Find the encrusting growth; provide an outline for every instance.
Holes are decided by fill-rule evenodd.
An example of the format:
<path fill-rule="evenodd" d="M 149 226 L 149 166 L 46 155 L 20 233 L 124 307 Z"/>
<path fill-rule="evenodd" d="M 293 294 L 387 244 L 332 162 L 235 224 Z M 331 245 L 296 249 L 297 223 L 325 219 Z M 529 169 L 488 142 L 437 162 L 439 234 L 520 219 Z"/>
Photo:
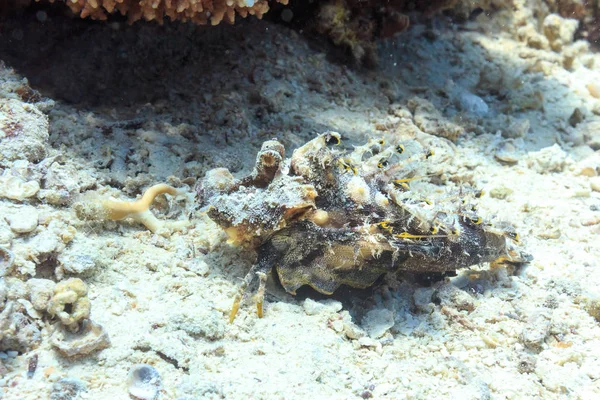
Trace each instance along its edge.
<path fill-rule="evenodd" d="M 151 187 L 145 191 L 141 199 L 132 202 L 126 201 L 121 201 L 109 199 L 102 202 L 102 205 L 107 213 L 107 218 L 113 220 L 121 220 L 129 217 L 143 224 L 154 233 L 162 226 L 162 222 L 153 215 L 149 209 L 150 205 L 158 195 L 166 193 L 174 196 L 178 193 L 176 189 L 166 184 L 158 184 Z"/>
<path fill-rule="evenodd" d="M 183 192 L 167 184 L 157 184 L 147 189 L 139 200 L 133 201 L 123 201 L 112 199 L 103 200 L 99 203 L 79 203 L 73 206 L 79 218 L 86 220 L 98 220 L 107 219 L 115 221 L 130 218 L 144 225 L 151 231 L 155 233 L 164 228 L 171 228 L 176 229 L 181 228 L 188 224 L 188 221 L 166 222 L 158 219 L 149 209 L 155 198 L 162 194 L 167 194 L 175 196 Z"/>

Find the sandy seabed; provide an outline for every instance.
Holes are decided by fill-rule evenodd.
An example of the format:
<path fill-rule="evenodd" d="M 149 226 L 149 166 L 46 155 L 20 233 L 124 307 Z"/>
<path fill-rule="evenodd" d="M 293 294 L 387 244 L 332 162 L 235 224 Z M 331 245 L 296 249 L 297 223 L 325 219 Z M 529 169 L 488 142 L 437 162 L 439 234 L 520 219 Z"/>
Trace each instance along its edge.
<path fill-rule="evenodd" d="M 542 30 L 525 4 L 516 1 L 517 7 L 456 26 L 441 18 L 414 23 L 410 30 L 381 44 L 380 68 L 369 71 L 346 65 L 333 56 L 331 45 L 276 24 L 258 20 L 206 29 L 183 24 L 98 24 L 51 15 L 43 25 L 34 15 L 9 18 L 0 24 L 0 243 L 4 275 L 0 289 L 1 399 L 128 399 L 127 373 L 135 364 L 148 363 L 160 373 L 159 399 L 433 399 L 600 399 L 600 176 L 600 58 L 586 42 L 572 41 L 576 25 L 557 16 L 548 17 Z M 285 293 L 276 280 L 268 285 L 264 318 L 258 319 L 251 301 L 244 302 L 233 325 L 227 322 L 232 298 L 253 260 L 252 253 L 229 245 L 225 234 L 194 205 L 193 186 L 210 168 L 225 167 L 238 175 L 248 174 L 263 141 L 276 137 L 291 151 L 326 130 L 340 132 L 348 149 L 376 136 L 391 141 L 419 139 L 437 150 L 427 170 L 437 177 L 414 187 L 428 194 L 470 186 L 485 190 L 478 207 L 484 220 L 509 222 L 520 235 L 523 248 L 534 257 L 532 263 L 513 270 L 480 265 L 458 272 L 455 277 L 386 276 L 370 290 L 343 289 L 330 298 L 306 289 L 294 297 Z M 39 288 L 74 276 L 88 284 L 92 320 L 110 336 L 110 347 L 75 358 L 64 357 L 52 344 L 52 335 L 62 324 L 39 305 Z M 149 186 L 163 181 L 188 192 L 175 197 L 159 197 L 151 209 L 163 221 L 189 220 L 188 228 L 156 235 L 134 221 L 98 221 L 78 218 L 75 204 L 89 204 L 103 198 L 135 199 Z M 29 379 L 26 372 L 33 356 L 38 356 L 36 372 Z"/>

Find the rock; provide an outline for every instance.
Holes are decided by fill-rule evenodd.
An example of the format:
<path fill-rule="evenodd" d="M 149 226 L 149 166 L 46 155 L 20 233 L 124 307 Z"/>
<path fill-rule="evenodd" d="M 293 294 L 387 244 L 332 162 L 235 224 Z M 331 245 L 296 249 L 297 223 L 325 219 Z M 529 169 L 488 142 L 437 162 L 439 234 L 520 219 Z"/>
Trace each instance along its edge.
<path fill-rule="evenodd" d="M 3 246 L 10 247 L 11 243 L 15 236 L 8 224 L 5 220 L 0 219 L 0 246 Z"/>
<path fill-rule="evenodd" d="M 435 290 L 434 288 L 417 288 L 413 295 L 413 299 L 415 307 L 418 310 L 425 313 L 429 313 L 433 310 L 434 306 L 432 298 Z"/>
<path fill-rule="evenodd" d="M 22 208 L 15 209 L 14 212 L 6 216 L 5 218 L 9 225 L 11 230 L 16 233 L 21 234 L 29 233 L 33 231 L 37 228 L 38 224 L 38 220 L 39 216 L 35 208 L 27 206 Z"/>
<path fill-rule="evenodd" d="M 150 365 L 146 364 L 137 364 L 132 367 L 128 375 L 127 384 L 129 394 L 135 398 L 141 400 L 153 400 L 157 399 L 162 387 L 161 377 L 158 371 Z"/>
<path fill-rule="evenodd" d="M 222 314 L 210 309 L 208 305 L 205 306 L 195 307 L 194 309 L 180 313 L 174 314 L 170 319 L 169 327 L 175 330 L 180 329 L 192 336 L 196 337 L 200 336 L 212 340 L 217 340 L 225 337 L 226 327 L 223 320 Z"/>
<path fill-rule="evenodd" d="M 543 32 L 550 43 L 551 48 L 555 51 L 561 51 L 564 45 L 572 43 L 575 32 L 579 26 L 579 22 L 574 19 L 568 19 L 560 17 L 558 14 L 550 14 L 543 20 Z"/>
<path fill-rule="evenodd" d="M 0 245 L 0 277 L 5 276 L 10 270 L 14 264 L 15 257 L 13 252 L 6 247 Z"/>
<path fill-rule="evenodd" d="M 8 167 L 11 162 L 17 160 L 22 159 L 31 162 L 37 162 L 43 159 L 46 155 L 46 151 L 48 147 L 48 118 L 33 105 L 24 103 L 15 99 L 0 98 L 0 167 Z"/>
<path fill-rule="evenodd" d="M 344 334 L 350 339 L 359 339 L 362 337 L 366 336 L 366 332 L 355 324 L 350 321 L 346 321 L 345 323 L 344 321 Z"/>
<path fill-rule="evenodd" d="M 590 179 L 590 186 L 593 191 L 600 192 L 600 177 L 594 177 Z"/>
<path fill-rule="evenodd" d="M 528 155 L 528 166 L 532 169 L 539 173 L 560 172 L 563 170 L 567 162 L 567 153 L 562 150 L 558 144 L 554 144 L 553 146 L 544 148 L 537 152 L 530 152 Z"/>
<path fill-rule="evenodd" d="M 546 338 L 549 334 L 550 322 L 550 318 L 545 313 L 539 312 L 529 318 L 520 336 L 520 340 L 523 345 L 530 350 L 535 352 L 539 352 L 541 351 Z"/>
<path fill-rule="evenodd" d="M 303 309 L 307 315 L 315 315 L 321 313 L 327 313 L 329 314 L 338 312 L 342 309 L 342 305 L 339 301 L 331 300 L 326 300 L 317 302 L 307 297 L 303 304 Z"/>
<path fill-rule="evenodd" d="M 362 325 L 363 327 L 371 338 L 379 338 L 383 336 L 388 330 L 394 326 L 394 314 L 391 310 L 385 309 L 375 309 L 368 312 L 362 320 Z"/>
<path fill-rule="evenodd" d="M 530 128 L 530 120 L 525 118 L 521 119 L 517 119 L 511 122 L 507 130 L 502 132 L 504 137 L 511 138 L 516 138 L 525 137 L 528 132 L 529 132 Z"/>
<path fill-rule="evenodd" d="M 583 122 L 585 118 L 585 114 L 583 112 L 580 108 L 575 108 L 569 119 L 569 123 L 572 127 L 576 127 L 579 123 Z"/>
<path fill-rule="evenodd" d="M 496 187 L 490 190 L 490 197 L 502 200 L 506 199 L 509 196 L 514 192 L 513 190 L 507 187 L 502 185 L 503 186 Z"/>
<path fill-rule="evenodd" d="M 82 391 L 87 391 L 87 387 L 81 380 L 74 378 L 67 377 L 61 379 L 57 382 L 52 385 L 52 389 L 50 395 L 50 400 L 78 400 L 82 397 L 79 396 Z"/>
<path fill-rule="evenodd" d="M 61 253 L 58 257 L 58 261 L 62 269 L 62 273 L 67 273 L 79 275 L 86 275 L 95 270 L 96 268 L 96 264 L 94 260 L 91 256 L 84 254 L 73 254 L 69 252 L 64 252 L 66 253 Z"/>
<path fill-rule="evenodd" d="M 591 96 L 595 98 L 600 98 L 600 84 L 596 82 L 593 82 L 589 84 L 588 83 L 587 88 Z"/>
<path fill-rule="evenodd" d="M 443 306 L 448 306 L 460 311 L 466 311 L 471 312 L 475 310 L 476 306 L 476 302 L 474 298 L 466 292 L 449 283 L 440 286 L 433 294 L 433 300 L 438 301 Z"/>
<path fill-rule="evenodd" d="M 10 329 L 3 328 L 0 332 L 0 351 L 10 350 L 24 353 L 39 346 L 42 340 L 42 336 L 40 331 L 37 326 L 26 313 L 25 307 L 17 301 L 8 300 L 0 313 L 0 327 L 6 327 Z"/>
<path fill-rule="evenodd" d="M 27 285 L 29 292 L 29 297 L 32 304 L 35 309 L 39 311 L 46 311 L 47 306 L 53 294 L 54 288 L 57 284 L 55 282 L 47 279 L 42 279 L 32 278 L 27 281 Z"/>
<path fill-rule="evenodd" d="M 519 359 L 519 361 L 517 367 L 518 370 L 521 374 L 532 373 L 535 371 L 535 368 L 537 360 L 536 360 L 535 356 L 528 354 L 523 354 Z"/>

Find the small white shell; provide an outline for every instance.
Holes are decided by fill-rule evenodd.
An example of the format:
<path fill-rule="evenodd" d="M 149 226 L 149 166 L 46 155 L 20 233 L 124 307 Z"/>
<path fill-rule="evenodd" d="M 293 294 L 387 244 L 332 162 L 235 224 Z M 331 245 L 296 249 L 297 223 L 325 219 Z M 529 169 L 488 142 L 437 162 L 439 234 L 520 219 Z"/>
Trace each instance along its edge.
<path fill-rule="evenodd" d="M 162 386 L 160 375 L 156 369 L 150 365 L 146 364 L 135 364 L 130 370 L 127 381 L 129 394 L 138 399 L 143 400 L 153 400 L 157 399 Z"/>
<path fill-rule="evenodd" d="M 499 160 L 504 162 L 513 164 L 518 162 L 519 160 L 518 152 L 516 147 L 511 140 L 507 140 L 509 141 L 502 142 L 498 147 L 495 152 L 494 157 Z"/>

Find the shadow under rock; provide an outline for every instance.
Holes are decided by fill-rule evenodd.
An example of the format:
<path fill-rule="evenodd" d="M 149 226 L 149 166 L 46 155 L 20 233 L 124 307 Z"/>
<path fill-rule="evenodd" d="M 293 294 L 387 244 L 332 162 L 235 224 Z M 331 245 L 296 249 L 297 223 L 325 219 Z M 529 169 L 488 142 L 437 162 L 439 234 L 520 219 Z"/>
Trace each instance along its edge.
<path fill-rule="evenodd" d="M 209 168 L 226 167 L 235 172 L 253 166 L 238 154 L 253 158 L 263 141 L 276 137 L 291 151 L 319 133 L 334 129 L 346 137 L 357 137 L 356 129 L 329 126 L 326 120 L 315 118 L 315 113 L 333 109 L 332 102 L 342 107 L 349 98 L 357 98 L 352 86 L 357 79 L 345 66 L 316 67 L 325 63 L 295 31 L 263 21 L 248 19 L 233 26 L 222 24 L 213 28 L 181 23 L 137 23 L 129 27 L 119 18 L 104 22 L 67 18 L 53 8 L 45 8 L 49 18 L 43 23 L 36 18 L 36 6 L 29 12 L 0 20 L 0 58 L 29 80 L 30 84 L 44 95 L 62 101 L 50 115 L 50 142 L 55 149 L 63 146 L 86 163 L 93 159 L 98 170 L 108 169 L 106 180 L 123 187 L 125 177 L 148 173 L 154 180 L 173 175 L 181 177 L 200 176 Z M 107 149 L 116 159 L 104 161 Z M 379 102 L 385 99 L 374 90 Z"/>

